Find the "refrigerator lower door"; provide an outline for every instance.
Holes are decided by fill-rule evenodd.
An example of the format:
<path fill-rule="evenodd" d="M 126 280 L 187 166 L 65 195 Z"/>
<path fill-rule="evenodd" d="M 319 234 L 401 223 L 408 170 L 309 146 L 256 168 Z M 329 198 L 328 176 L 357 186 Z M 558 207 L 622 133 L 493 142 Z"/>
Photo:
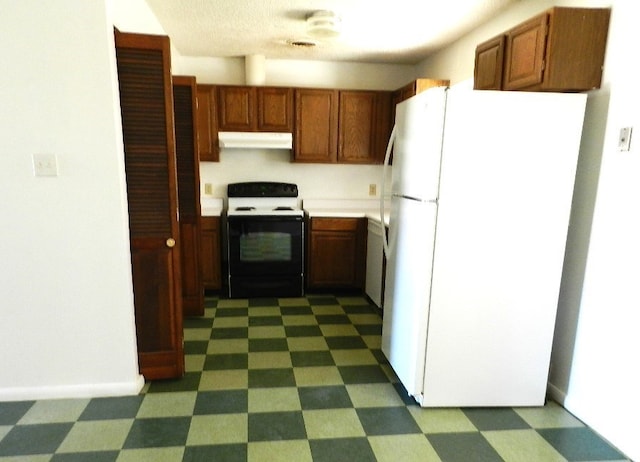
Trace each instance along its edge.
<path fill-rule="evenodd" d="M 410 395 L 421 401 L 424 373 L 426 340 L 427 334 L 437 205 L 432 203 L 392 197 L 389 234 L 390 254 L 387 261 L 382 339 L 382 349 L 398 377 Z"/>

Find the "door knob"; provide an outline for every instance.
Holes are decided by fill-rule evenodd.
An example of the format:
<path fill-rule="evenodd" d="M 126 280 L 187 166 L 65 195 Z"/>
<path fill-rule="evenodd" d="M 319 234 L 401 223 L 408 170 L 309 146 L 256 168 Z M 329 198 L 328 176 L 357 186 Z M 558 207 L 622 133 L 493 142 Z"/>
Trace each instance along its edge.
<path fill-rule="evenodd" d="M 166 241 L 166 246 L 170 248 L 172 248 L 174 247 L 176 243 L 175 239 L 171 238 L 168 238 Z"/>

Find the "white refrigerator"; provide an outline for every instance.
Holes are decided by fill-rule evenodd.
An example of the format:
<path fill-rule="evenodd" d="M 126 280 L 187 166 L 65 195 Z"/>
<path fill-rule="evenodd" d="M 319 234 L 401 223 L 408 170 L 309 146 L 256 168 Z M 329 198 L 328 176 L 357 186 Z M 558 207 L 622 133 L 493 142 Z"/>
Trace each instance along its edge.
<path fill-rule="evenodd" d="M 383 316 L 382 350 L 408 393 L 424 407 L 467 406 L 528 406 L 544 404 L 558 297 L 586 99 L 586 94 L 476 91 L 465 88 L 438 88 L 421 93 L 397 105 L 395 131 L 390 144 L 393 148 L 389 233 Z"/>

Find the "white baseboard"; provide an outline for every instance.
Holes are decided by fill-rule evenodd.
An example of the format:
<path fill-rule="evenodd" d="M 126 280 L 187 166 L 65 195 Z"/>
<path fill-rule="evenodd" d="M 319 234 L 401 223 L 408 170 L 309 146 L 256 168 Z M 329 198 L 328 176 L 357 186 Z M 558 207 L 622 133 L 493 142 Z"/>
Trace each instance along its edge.
<path fill-rule="evenodd" d="M 19 401 L 49 399 L 87 398 L 136 395 L 141 391 L 145 383 L 144 379 L 142 375 L 138 375 L 133 381 L 129 382 L 106 383 L 52 386 L 32 387 L 10 388 L 0 389 L 0 401 Z"/>
<path fill-rule="evenodd" d="M 548 382 L 547 385 L 547 395 L 552 399 L 564 407 L 565 400 L 567 395 L 565 391 L 553 385 L 552 383 Z"/>

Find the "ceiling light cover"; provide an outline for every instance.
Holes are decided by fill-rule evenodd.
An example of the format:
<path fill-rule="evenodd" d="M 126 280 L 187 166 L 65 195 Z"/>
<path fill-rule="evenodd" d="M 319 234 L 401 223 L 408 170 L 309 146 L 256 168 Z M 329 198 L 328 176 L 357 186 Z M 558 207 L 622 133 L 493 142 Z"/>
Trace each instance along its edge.
<path fill-rule="evenodd" d="M 320 38 L 333 38 L 338 36 L 341 31 L 341 19 L 334 13 L 330 11 L 317 11 L 309 16 L 306 21 L 307 23 L 307 32 L 309 36 Z"/>

